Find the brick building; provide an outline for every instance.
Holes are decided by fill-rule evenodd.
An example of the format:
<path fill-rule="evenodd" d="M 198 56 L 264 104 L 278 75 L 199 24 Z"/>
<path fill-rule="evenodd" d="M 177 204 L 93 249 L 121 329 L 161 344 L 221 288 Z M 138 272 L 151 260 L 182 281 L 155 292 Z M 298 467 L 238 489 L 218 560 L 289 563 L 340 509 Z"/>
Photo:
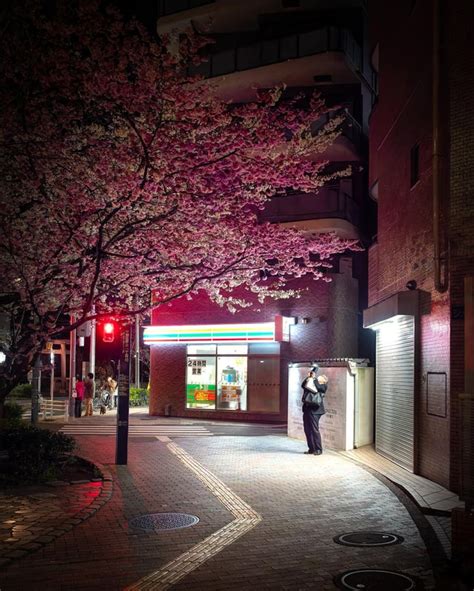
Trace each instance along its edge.
<path fill-rule="evenodd" d="M 373 99 L 373 78 L 367 48 L 367 18 L 364 2 L 312 0 L 259 0 L 254 2 L 189 0 L 175 1 L 162 0 L 159 4 L 158 31 L 165 32 L 192 24 L 198 29 L 210 22 L 215 41 L 208 61 L 198 68 L 201 73 L 217 82 L 222 96 L 233 101 L 251 101 L 256 87 L 267 88 L 284 83 L 289 90 L 319 89 L 329 104 L 340 104 L 348 111 L 344 131 L 327 153 L 328 159 L 341 165 L 353 164 L 353 174 L 322 189 L 317 197 L 299 194 L 273 199 L 263 213 L 262 218 L 273 223 L 293 225 L 312 232 L 336 231 L 341 237 L 356 238 L 365 244 L 371 234 L 365 163 L 368 120 Z M 362 310 L 365 305 L 365 253 L 354 253 L 336 260 L 331 282 L 304 280 L 297 285 L 305 289 L 301 298 L 259 305 L 233 315 L 211 304 L 204 295 L 153 310 L 151 326 L 145 333 L 145 342 L 151 345 L 150 412 L 155 415 L 168 413 L 179 416 L 272 421 L 286 420 L 288 362 L 325 358 L 357 357 L 367 355 L 360 344 Z M 295 323 L 279 333 L 284 319 Z"/>
<path fill-rule="evenodd" d="M 377 451 L 409 469 L 456 491 L 472 489 L 472 430 L 462 432 L 472 414 L 467 401 L 460 403 L 460 393 L 473 393 L 472 332 L 464 330 L 465 322 L 472 322 L 472 277 L 474 273 L 474 174 L 472 165 L 474 122 L 474 57 L 469 37 L 474 25 L 474 6 L 470 1 L 403 0 L 387 4 L 374 1 L 369 4 L 372 65 L 378 73 L 378 98 L 370 117 L 370 191 L 378 206 L 377 241 L 369 248 L 368 307 L 364 313 L 364 325 L 376 331 L 376 429 L 375 444 Z"/>

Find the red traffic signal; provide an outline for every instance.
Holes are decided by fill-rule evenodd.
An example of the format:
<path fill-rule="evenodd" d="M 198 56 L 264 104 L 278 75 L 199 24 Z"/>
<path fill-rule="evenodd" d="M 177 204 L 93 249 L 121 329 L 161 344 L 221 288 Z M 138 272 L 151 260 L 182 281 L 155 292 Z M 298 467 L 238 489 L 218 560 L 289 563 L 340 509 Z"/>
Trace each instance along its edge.
<path fill-rule="evenodd" d="M 105 342 L 110 343 L 114 341 L 115 337 L 115 324 L 112 322 L 106 322 L 103 327 L 103 342 Z"/>

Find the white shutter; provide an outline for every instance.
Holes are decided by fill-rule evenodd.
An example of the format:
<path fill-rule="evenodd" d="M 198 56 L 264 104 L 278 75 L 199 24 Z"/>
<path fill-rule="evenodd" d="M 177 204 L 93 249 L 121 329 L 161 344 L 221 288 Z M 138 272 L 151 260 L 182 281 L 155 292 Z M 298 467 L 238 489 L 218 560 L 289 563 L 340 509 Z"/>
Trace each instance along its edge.
<path fill-rule="evenodd" d="M 393 322 L 384 323 L 376 332 L 376 426 L 375 447 L 377 452 L 406 468 L 413 471 L 414 467 L 414 374 L 415 352 L 415 325 L 413 316 L 399 316 L 394 318 Z"/>

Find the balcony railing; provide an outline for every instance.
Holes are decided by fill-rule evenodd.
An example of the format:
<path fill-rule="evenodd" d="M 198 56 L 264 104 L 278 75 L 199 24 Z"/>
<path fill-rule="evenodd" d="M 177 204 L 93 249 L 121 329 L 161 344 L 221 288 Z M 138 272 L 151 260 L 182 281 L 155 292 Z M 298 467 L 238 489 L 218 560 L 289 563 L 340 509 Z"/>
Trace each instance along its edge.
<path fill-rule="evenodd" d="M 354 118 L 350 112 L 345 111 L 344 115 L 344 121 L 342 125 L 342 135 L 351 141 L 352 144 L 360 150 L 365 150 L 367 147 L 367 138 L 363 131 L 361 124 Z M 313 134 L 316 134 L 318 130 L 324 126 L 330 119 L 339 115 L 337 111 L 335 112 L 329 112 L 315 122 L 314 123 L 311 128 Z"/>
<path fill-rule="evenodd" d="M 165 16 L 191 9 L 202 6 L 202 5 L 211 4 L 215 2 L 215 0 L 158 0 L 158 16 Z"/>
<path fill-rule="evenodd" d="M 343 219 L 358 227 L 360 222 L 360 210 L 358 205 L 351 196 L 344 192 L 341 187 L 328 186 L 324 188 L 317 194 L 293 194 L 275 197 L 268 203 L 261 215 L 261 220 L 273 223 L 295 222 L 308 220 L 327 219 Z"/>
<path fill-rule="evenodd" d="M 200 74 L 206 77 L 215 77 L 239 71 L 243 71 L 292 59 L 305 57 L 327 52 L 342 52 L 356 70 L 362 70 L 362 51 L 360 46 L 349 31 L 338 27 L 328 26 L 311 31 L 243 44 L 232 48 L 219 51 L 218 49 L 208 56 L 208 60 L 198 66 L 190 68 L 189 74 Z"/>

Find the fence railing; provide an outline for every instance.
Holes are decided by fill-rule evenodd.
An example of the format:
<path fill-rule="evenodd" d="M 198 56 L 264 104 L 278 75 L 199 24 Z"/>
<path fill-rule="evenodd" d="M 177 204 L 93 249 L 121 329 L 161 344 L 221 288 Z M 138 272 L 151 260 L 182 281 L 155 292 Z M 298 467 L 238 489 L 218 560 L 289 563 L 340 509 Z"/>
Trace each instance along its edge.
<path fill-rule="evenodd" d="M 238 71 L 242 71 L 276 63 L 291 59 L 305 57 L 331 51 L 343 53 L 357 71 L 362 69 L 362 49 L 353 36 L 347 29 L 331 26 L 326 26 L 315 30 L 272 38 L 259 40 L 252 43 L 243 43 L 231 48 L 223 50 L 216 49 L 206 61 L 189 69 L 189 74 L 200 74 L 206 77 L 215 77 Z"/>
<path fill-rule="evenodd" d="M 360 222 L 360 209 L 357 203 L 341 188 L 329 186 L 321 189 L 318 195 L 312 194 L 292 194 L 274 197 L 267 205 L 261 216 L 262 221 L 266 221 L 274 223 L 293 222 L 314 219 L 329 219 L 334 218 L 347 220 L 356 227 Z"/>
<path fill-rule="evenodd" d="M 344 121 L 342 125 L 342 135 L 351 141 L 353 145 L 360 149 L 365 149 L 367 146 L 367 138 L 363 131 L 361 124 L 356 120 L 350 112 L 346 110 L 342 115 L 344 117 Z M 312 124 L 311 128 L 313 134 L 316 134 L 318 130 L 322 128 L 329 120 L 340 115 L 340 111 L 328 112 Z"/>

